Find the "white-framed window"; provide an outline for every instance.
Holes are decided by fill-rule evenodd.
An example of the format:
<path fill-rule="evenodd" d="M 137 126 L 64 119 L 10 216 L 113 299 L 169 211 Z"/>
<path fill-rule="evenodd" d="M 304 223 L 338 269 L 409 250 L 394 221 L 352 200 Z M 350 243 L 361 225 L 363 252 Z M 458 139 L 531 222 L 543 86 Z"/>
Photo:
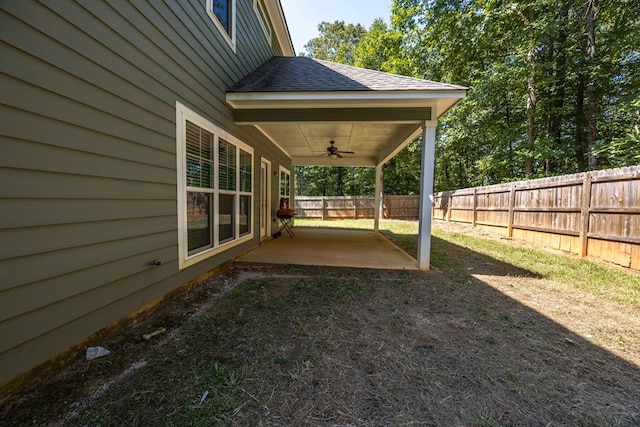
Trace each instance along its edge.
<path fill-rule="evenodd" d="M 236 0 L 206 0 L 206 7 L 207 13 L 215 25 L 233 50 L 235 53 L 236 47 Z"/>
<path fill-rule="evenodd" d="M 176 102 L 177 194 L 179 267 L 184 268 L 253 238 L 253 148 L 249 146 L 179 102 Z"/>
<path fill-rule="evenodd" d="M 253 0 L 253 7 L 256 14 L 261 27 L 270 45 L 272 40 L 272 36 L 271 27 L 269 23 L 268 14 L 267 14 L 262 0 Z"/>
<path fill-rule="evenodd" d="M 279 168 L 279 179 L 280 197 L 290 198 L 291 182 L 291 175 L 289 170 L 281 166 Z"/>

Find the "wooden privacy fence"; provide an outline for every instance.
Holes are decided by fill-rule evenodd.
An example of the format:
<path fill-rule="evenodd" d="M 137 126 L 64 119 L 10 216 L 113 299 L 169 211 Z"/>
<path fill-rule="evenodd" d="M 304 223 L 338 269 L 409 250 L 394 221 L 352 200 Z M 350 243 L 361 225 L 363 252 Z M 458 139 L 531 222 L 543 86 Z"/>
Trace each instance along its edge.
<path fill-rule="evenodd" d="M 296 196 L 294 202 L 294 207 L 296 212 L 296 216 L 306 218 L 337 219 L 343 219 L 374 218 L 375 196 L 332 196 L 328 197 L 318 196 Z M 396 196 L 391 195 L 383 197 L 383 218 L 394 219 L 417 220 L 419 212 L 419 196 Z"/>
<path fill-rule="evenodd" d="M 538 245 L 602 259 L 627 267 L 640 270 L 640 166 L 629 167 L 532 180 L 438 193 L 434 195 L 433 219 L 469 223 L 475 226 L 486 226 L 500 229 L 507 236 L 525 240 Z"/>

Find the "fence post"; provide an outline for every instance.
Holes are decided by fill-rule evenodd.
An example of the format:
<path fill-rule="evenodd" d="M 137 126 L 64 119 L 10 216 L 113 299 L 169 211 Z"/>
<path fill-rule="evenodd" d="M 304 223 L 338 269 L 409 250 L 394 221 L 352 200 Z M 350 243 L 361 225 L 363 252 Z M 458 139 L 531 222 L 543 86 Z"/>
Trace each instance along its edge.
<path fill-rule="evenodd" d="M 357 200 L 355 196 L 352 196 L 353 206 L 353 218 L 356 219 L 358 218 L 357 213 Z"/>
<path fill-rule="evenodd" d="M 512 183 L 510 189 L 508 217 L 508 236 L 509 238 L 513 237 L 514 210 L 515 204 L 515 183 Z"/>
<path fill-rule="evenodd" d="M 477 189 L 475 186 L 473 189 L 473 218 L 472 223 L 473 227 L 476 227 L 477 219 Z"/>
<path fill-rule="evenodd" d="M 581 257 L 586 257 L 588 250 L 588 238 L 590 215 L 590 208 L 592 185 L 592 172 L 585 172 L 583 178 L 582 193 L 581 216 L 581 228 L 580 232 L 581 250 Z"/>
<path fill-rule="evenodd" d="M 432 222 L 433 222 L 435 218 L 435 209 L 438 204 L 442 205 L 441 202 L 439 203 L 436 202 L 441 200 L 441 199 L 439 195 L 440 193 L 436 194 L 434 194 L 433 198 L 434 202 L 434 206 L 431 213 L 433 215 L 431 216 Z"/>

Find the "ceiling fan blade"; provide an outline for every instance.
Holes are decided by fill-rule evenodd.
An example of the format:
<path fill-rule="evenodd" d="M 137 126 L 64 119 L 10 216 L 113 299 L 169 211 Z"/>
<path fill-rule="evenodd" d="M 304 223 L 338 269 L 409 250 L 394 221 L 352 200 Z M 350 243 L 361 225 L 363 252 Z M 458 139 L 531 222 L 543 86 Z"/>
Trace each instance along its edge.
<path fill-rule="evenodd" d="M 337 153 L 348 154 L 355 154 L 355 152 L 351 151 L 337 151 Z"/>
<path fill-rule="evenodd" d="M 337 152 L 335 153 L 338 158 L 343 158 L 343 156 L 339 153 L 341 152 Z"/>

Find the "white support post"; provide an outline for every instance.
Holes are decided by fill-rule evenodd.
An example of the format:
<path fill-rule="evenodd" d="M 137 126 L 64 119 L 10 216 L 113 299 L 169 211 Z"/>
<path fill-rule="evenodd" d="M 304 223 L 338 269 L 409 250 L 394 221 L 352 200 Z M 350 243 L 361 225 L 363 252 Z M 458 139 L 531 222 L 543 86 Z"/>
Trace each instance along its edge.
<path fill-rule="evenodd" d="M 433 207 L 434 172 L 435 162 L 435 146 L 437 121 L 426 121 L 423 126 L 422 147 L 421 173 L 420 196 L 419 226 L 418 243 L 418 265 L 421 270 L 426 271 L 430 269 L 431 233 L 431 223 Z"/>
<path fill-rule="evenodd" d="M 381 164 L 376 166 L 375 181 L 375 188 L 374 211 L 374 231 L 377 232 L 379 231 L 379 225 L 380 217 L 382 210 L 382 171 L 383 165 Z"/>

